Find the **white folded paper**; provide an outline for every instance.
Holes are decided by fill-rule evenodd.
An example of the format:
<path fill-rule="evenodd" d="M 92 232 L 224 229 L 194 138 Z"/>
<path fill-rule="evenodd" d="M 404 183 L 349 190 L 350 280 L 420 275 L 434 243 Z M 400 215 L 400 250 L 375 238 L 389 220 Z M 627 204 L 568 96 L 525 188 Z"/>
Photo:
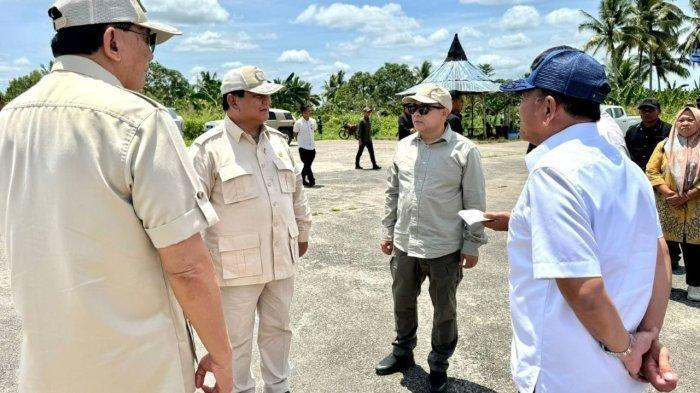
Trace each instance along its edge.
<path fill-rule="evenodd" d="M 492 221 L 484 217 L 484 212 L 474 209 L 464 210 L 458 212 L 458 215 L 470 226 L 476 223 L 488 221 Z"/>

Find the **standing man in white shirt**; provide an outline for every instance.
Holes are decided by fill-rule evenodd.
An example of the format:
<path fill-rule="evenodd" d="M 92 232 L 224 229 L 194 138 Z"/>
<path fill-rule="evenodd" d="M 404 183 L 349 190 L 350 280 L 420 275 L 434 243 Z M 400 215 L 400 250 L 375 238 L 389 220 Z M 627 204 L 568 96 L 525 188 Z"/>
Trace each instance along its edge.
<path fill-rule="evenodd" d="M 316 155 L 315 143 L 314 138 L 314 132 L 318 129 L 316 120 L 310 117 L 311 113 L 311 107 L 307 104 L 302 104 L 300 111 L 303 117 L 296 121 L 293 128 L 293 132 L 297 137 L 299 148 L 299 154 L 300 158 L 303 163 L 303 168 L 301 173 L 302 177 L 303 185 L 307 187 L 314 187 L 315 183 L 315 178 L 311 168 Z"/>
<path fill-rule="evenodd" d="M 502 91 L 521 93 L 520 114 L 523 138 L 538 146 L 526 158 L 529 177 L 512 213 L 493 213 L 486 216 L 496 220 L 484 225 L 495 230 L 508 230 L 508 253 L 510 265 L 510 302 L 513 331 L 511 370 L 520 393 L 545 392 L 641 392 L 646 389 L 645 378 L 660 390 L 669 391 L 675 387 L 677 377 L 665 361 L 666 357 L 658 342 L 658 333 L 662 326 L 670 292 L 670 264 L 650 184 L 634 164 L 601 137 L 594 123 L 600 119 L 599 105 L 610 91 L 603 66 L 584 52 L 568 49 L 547 51 L 536 60 L 531 74 L 527 79 L 510 82 L 501 86 Z"/>

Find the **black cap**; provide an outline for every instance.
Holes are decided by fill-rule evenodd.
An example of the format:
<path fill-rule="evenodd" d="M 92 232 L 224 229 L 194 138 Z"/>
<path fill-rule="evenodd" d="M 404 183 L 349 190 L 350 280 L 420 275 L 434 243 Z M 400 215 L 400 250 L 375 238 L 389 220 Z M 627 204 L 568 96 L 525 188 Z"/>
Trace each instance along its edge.
<path fill-rule="evenodd" d="M 638 106 L 638 109 L 647 108 L 651 108 L 659 110 L 661 109 L 661 105 L 660 105 L 659 101 L 653 98 L 646 98 L 641 101 Z"/>

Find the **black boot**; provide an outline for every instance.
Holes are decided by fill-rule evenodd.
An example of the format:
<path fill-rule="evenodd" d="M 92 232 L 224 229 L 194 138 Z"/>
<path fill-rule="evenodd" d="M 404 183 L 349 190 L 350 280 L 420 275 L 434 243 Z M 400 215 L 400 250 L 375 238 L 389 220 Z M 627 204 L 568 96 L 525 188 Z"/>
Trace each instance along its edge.
<path fill-rule="evenodd" d="M 430 372 L 429 379 L 430 393 L 444 392 L 446 390 L 447 382 L 447 376 L 446 372 L 443 372 L 431 370 Z"/>
<path fill-rule="evenodd" d="M 414 358 L 412 354 L 410 355 L 398 357 L 392 353 L 387 356 L 379 362 L 375 369 L 376 373 L 379 375 L 387 375 L 395 373 L 409 368 L 415 365 Z"/>

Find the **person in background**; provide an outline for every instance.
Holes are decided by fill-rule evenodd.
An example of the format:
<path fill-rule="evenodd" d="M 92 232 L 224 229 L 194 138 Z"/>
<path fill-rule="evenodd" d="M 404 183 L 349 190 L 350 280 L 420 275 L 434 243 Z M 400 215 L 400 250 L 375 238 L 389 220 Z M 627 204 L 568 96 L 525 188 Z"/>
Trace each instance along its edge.
<path fill-rule="evenodd" d="M 195 175 L 179 131 L 165 106 L 141 94 L 156 46 L 181 33 L 175 28 L 150 21 L 141 3 L 131 0 L 59 0 L 48 10 L 56 32 L 50 44 L 55 59 L 51 72 L 0 111 L 0 201 L 0 234 L 5 240 L 10 271 L 12 299 L 23 325 L 18 391 L 62 393 L 89 392 L 120 393 L 126 392 L 191 393 L 202 387 L 206 372 L 214 372 L 217 392 L 230 393 L 232 386 L 232 354 L 222 310 L 221 298 L 210 255 L 199 233 L 219 220 Z M 204 356 L 197 371 L 193 367 L 197 360 L 186 316 L 193 325 L 209 354 Z"/>
<path fill-rule="evenodd" d="M 646 167 L 646 173 L 656 192 L 656 201 L 666 242 L 681 248 L 686 271 L 687 297 L 690 301 L 700 302 L 700 154 L 700 109 L 689 106 L 681 110 L 676 118 L 670 137 L 657 145 Z"/>
<path fill-rule="evenodd" d="M 289 392 L 289 354 L 292 335 L 290 324 L 290 309 L 294 288 L 294 278 L 299 259 L 307 252 L 311 222 L 311 213 L 302 183 L 301 176 L 284 134 L 265 125 L 269 112 L 271 96 L 285 87 L 268 81 L 263 71 L 253 66 L 244 66 L 228 72 L 223 78 L 221 92 L 224 121 L 195 140 L 189 149 L 196 173 L 221 220 L 204 232 L 221 290 L 224 310 L 233 352 L 234 392 L 239 393 L 255 393 L 256 384 L 251 371 L 253 335 L 257 313 L 258 319 L 257 340 L 265 393 Z"/>
<path fill-rule="evenodd" d="M 661 141 L 668 137 L 672 126 L 660 119 L 661 109 L 660 103 L 655 98 L 646 98 L 641 101 L 638 106 L 639 111 L 642 121 L 634 125 L 630 126 L 625 135 L 625 139 L 631 159 L 644 171 L 654 149 Z"/>
<path fill-rule="evenodd" d="M 447 121 L 450 126 L 451 130 L 461 135 L 464 135 L 464 128 L 462 122 L 462 114 L 461 114 L 464 104 L 464 97 L 462 93 L 458 91 L 451 91 L 450 93 L 452 101 L 452 109 L 447 119 Z"/>
<path fill-rule="evenodd" d="M 312 169 L 312 165 L 316 155 L 316 150 L 314 138 L 314 133 L 317 129 L 316 121 L 310 117 L 311 113 L 311 108 L 309 104 L 304 104 L 299 108 L 303 117 L 296 121 L 292 130 L 296 136 L 299 145 L 298 149 L 300 158 L 303 163 L 303 168 L 301 173 L 302 177 L 303 185 L 307 187 L 314 187 L 316 181 Z"/>
<path fill-rule="evenodd" d="M 378 170 L 382 168 L 377 165 L 374 153 L 372 138 L 372 134 L 371 117 L 372 109 L 366 106 L 363 110 L 363 117 L 358 126 L 358 149 L 355 162 L 355 169 L 363 169 L 360 164 L 360 160 L 366 146 L 369 153 L 372 164 L 372 170 Z"/>
<path fill-rule="evenodd" d="M 507 249 L 509 262 L 510 304 L 513 335 L 510 370 L 520 393 L 548 391 L 576 393 L 591 392 L 641 393 L 647 389 L 644 379 L 667 392 L 675 388 L 678 378 L 667 366 L 667 353 L 658 342 L 670 294 L 671 276 L 670 265 L 651 186 L 643 173 L 600 135 L 595 123 L 600 119 L 600 105 L 610 91 L 604 67 L 588 54 L 575 49 L 549 49 L 535 59 L 532 73 L 525 79 L 509 82 L 501 86 L 502 91 L 520 93 L 522 97 L 519 109 L 522 138 L 538 146 L 525 158 L 529 174 L 521 195 L 511 213 L 485 213 L 486 228 L 509 231 Z"/>
<path fill-rule="evenodd" d="M 403 110 L 402 114 L 398 117 L 398 131 L 397 133 L 399 141 L 408 136 L 411 135 L 414 126 L 413 125 L 412 117 L 408 110 L 407 105 L 403 105 Z"/>
<path fill-rule="evenodd" d="M 428 277 L 430 284 L 430 296 L 434 310 L 431 344 L 432 350 L 428 358 L 430 368 L 429 383 L 431 392 L 446 391 L 449 360 L 456 347 L 458 336 L 456 290 L 463 276 L 462 270 L 473 268 L 478 262 L 480 246 L 488 242 L 482 225 L 467 227 L 458 215 L 459 211 L 466 209 L 485 210 L 485 183 L 480 154 L 476 146 L 467 138 L 452 131 L 446 121 L 450 112 L 452 100 L 448 91 L 434 84 L 427 84 L 418 89 L 415 95 L 403 98 L 403 104 L 409 104 L 417 132 L 399 142 L 389 174 L 385 205 L 385 216 L 382 222 L 383 233 L 380 245 L 382 252 L 392 256 L 390 266 L 393 280 L 392 289 L 396 335 L 392 352 L 376 365 L 376 374 L 386 375 L 411 367 L 414 363 L 413 350 L 417 343 L 416 335 L 418 324 L 416 308 L 422 282 Z"/>

